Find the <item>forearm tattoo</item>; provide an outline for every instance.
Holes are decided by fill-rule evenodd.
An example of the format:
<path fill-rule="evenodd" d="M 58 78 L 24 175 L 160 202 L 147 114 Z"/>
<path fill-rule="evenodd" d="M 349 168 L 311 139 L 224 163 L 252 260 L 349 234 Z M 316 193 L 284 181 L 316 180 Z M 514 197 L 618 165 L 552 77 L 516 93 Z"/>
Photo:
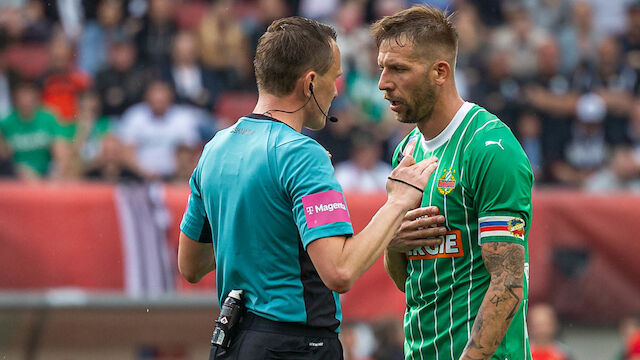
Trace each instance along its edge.
<path fill-rule="evenodd" d="M 482 257 L 486 268 L 491 276 L 491 282 L 477 315 L 471 332 L 471 336 L 461 358 L 465 360 L 479 360 L 490 359 L 502 340 L 508 328 L 520 305 L 523 295 L 524 261 L 524 246 L 515 243 L 497 242 L 482 244 Z"/>

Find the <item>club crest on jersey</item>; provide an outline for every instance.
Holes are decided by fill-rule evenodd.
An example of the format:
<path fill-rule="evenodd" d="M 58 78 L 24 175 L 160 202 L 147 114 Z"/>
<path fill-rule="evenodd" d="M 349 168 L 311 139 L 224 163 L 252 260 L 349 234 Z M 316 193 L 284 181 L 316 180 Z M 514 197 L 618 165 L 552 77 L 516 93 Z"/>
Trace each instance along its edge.
<path fill-rule="evenodd" d="M 518 218 L 514 218 L 510 220 L 509 219 L 507 226 L 508 231 L 512 233 L 514 235 L 513 236 L 521 238 L 524 237 L 525 231 L 525 223 L 522 219 Z"/>
<path fill-rule="evenodd" d="M 437 187 L 440 193 L 444 195 L 447 195 L 452 192 L 456 185 L 456 180 L 455 175 L 456 169 L 444 169 L 442 176 L 438 179 Z"/>

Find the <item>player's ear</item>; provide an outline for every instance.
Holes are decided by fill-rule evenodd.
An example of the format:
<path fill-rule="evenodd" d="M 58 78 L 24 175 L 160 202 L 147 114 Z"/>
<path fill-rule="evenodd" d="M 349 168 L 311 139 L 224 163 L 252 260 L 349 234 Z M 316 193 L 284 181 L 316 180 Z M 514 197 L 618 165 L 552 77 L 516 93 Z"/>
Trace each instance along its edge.
<path fill-rule="evenodd" d="M 451 76 L 451 65 L 446 61 L 442 60 L 440 61 L 436 61 L 433 66 L 433 70 L 435 74 L 435 81 L 437 85 L 443 85 Z"/>

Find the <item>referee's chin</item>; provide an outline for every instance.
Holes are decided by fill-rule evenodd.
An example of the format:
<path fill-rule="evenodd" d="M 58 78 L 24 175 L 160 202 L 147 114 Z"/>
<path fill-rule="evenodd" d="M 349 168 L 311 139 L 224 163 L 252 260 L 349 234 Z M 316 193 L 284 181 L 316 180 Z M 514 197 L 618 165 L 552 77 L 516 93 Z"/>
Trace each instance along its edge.
<path fill-rule="evenodd" d="M 321 130 L 326 126 L 327 121 L 323 114 L 322 116 L 315 116 L 311 119 L 307 119 L 307 121 L 305 121 L 304 127 L 310 130 L 316 131 Z"/>

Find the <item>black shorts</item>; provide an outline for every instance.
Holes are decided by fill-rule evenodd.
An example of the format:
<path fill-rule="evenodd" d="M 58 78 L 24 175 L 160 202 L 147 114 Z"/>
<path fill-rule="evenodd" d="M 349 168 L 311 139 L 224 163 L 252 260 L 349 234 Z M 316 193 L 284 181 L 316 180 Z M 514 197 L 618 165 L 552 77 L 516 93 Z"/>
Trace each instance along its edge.
<path fill-rule="evenodd" d="M 343 360 L 343 349 L 336 332 L 326 329 L 317 329 L 295 324 L 280 323 L 259 317 L 250 313 L 245 315 L 240 325 L 240 329 L 235 339 L 233 339 L 228 350 L 212 346 L 210 360 L 325 360 Z"/>

